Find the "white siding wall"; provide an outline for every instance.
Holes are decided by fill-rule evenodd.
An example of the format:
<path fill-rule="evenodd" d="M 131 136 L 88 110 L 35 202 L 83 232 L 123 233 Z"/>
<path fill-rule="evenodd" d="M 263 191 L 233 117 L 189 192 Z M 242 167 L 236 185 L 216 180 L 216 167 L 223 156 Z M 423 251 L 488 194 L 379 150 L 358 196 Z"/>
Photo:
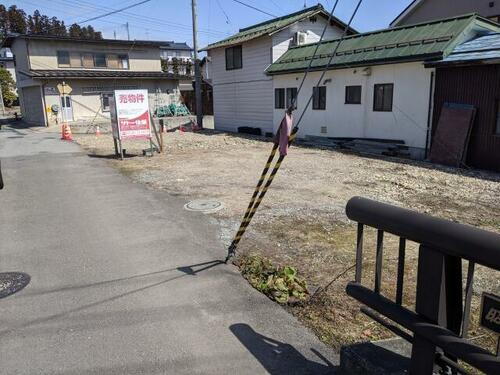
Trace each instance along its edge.
<path fill-rule="evenodd" d="M 362 75 L 363 68 L 328 71 L 324 79 L 332 79 L 327 85 L 327 99 L 326 110 L 312 110 L 312 105 L 308 108 L 300 126 L 299 137 L 312 136 L 366 138 L 376 138 L 400 140 L 404 140 L 408 146 L 418 149 L 425 148 L 430 87 L 430 77 L 432 70 L 424 68 L 422 63 L 407 63 L 371 67 L 371 76 Z M 394 83 L 393 112 L 373 112 L 373 100 L 374 86 L 378 83 Z M 317 82 L 321 73 L 314 72 L 309 74 L 298 100 L 298 109 L 294 114 L 299 115 L 312 92 L 312 88 Z M 302 74 L 275 75 L 273 81 L 275 88 L 297 87 Z M 362 104 L 345 104 L 345 89 L 346 85 L 362 85 Z M 274 125 L 279 122 L 283 115 L 283 110 L 274 110 Z M 327 134 L 321 133 L 321 127 L 327 127 Z"/>
<path fill-rule="evenodd" d="M 271 37 L 262 37 L 242 44 L 242 57 L 243 65 L 242 69 L 226 70 L 225 63 L 225 48 L 220 48 L 209 51 L 212 60 L 211 64 L 214 96 L 214 114 L 215 128 L 219 130 L 236 131 L 238 127 L 244 126 L 257 127 L 261 128 L 263 132 L 272 131 L 273 107 L 273 101 L 272 78 L 264 74 L 264 71 L 270 63 L 271 57 Z"/>
<path fill-rule="evenodd" d="M 273 62 L 274 62 L 285 53 L 288 49 L 295 33 L 299 31 L 303 32 L 307 32 L 306 43 L 316 43 L 320 38 L 327 20 L 321 17 L 317 17 L 317 22 L 312 22 L 309 20 L 303 20 L 294 24 L 287 28 L 273 35 Z M 323 40 L 340 38 L 343 32 L 344 31 L 336 27 L 328 27 L 325 33 Z"/>

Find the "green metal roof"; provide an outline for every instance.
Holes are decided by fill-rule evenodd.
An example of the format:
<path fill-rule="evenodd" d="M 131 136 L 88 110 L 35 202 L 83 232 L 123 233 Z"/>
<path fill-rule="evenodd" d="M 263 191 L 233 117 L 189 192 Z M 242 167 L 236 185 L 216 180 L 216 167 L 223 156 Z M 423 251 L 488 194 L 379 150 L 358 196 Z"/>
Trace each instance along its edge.
<path fill-rule="evenodd" d="M 490 30 L 498 31 L 500 26 L 475 14 L 466 15 L 429 22 L 386 29 L 347 37 L 341 42 L 336 54 L 329 68 L 333 69 L 410 61 L 420 61 L 444 58 L 459 43 L 466 41 L 468 36 L 467 32 L 476 30 L 477 34 Z M 300 71 L 307 69 L 317 44 L 309 44 L 291 48 L 265 71 L 269 74 L 281 74 Z M 340 39 L 321 42 L 312 64 L 312 69 L 318 70 L 325 68 Z"/>
<path fill-rule="evenodd" d="M 328 19 L 329 14 L 324 9 L 322 5 L 318 4 L 318 5 L 290 14 L 277 18 L 242 29 L 237 33 L 228 38 L 211 44 L 200 50 L 204 51 L 216 48 L 239 44 L 265 35 L 270 35 L 283 29 L 300 20 L 320 14 Z M 332 17 L 332 22 L 338 24 L 341 28 L 345 28 L 347 25 L 335 17 Z M 357 31 L 349 27 L 349 34 L 355 34 Z"/>

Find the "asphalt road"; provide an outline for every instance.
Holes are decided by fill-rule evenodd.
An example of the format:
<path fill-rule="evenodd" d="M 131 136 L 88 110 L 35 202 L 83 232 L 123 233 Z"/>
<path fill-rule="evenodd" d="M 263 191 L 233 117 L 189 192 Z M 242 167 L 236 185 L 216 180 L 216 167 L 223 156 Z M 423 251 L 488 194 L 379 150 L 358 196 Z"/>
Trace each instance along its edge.
<path fill-rule="evenodd" d="M 233 266 L 218 264 L 217 260 L 225 258 L 225 251 L 218 239 L 217 229 L 208 216 L 183 210 L 185 201 L 134 183 L 106 165 L 106 160 L 88 157 L 76 144 L 59 140 L 58 134 L 28 129 L 4 128 L 0 132 L 0 155 L 5 186 L 0 192 L 0 272 L 21 271 L 31 275 L 31 283 L 21 291 L 0 300 L 0 374 L 259 374 L 317 374 L 334 372 L 338 357 L 284 310 L 250 287 Z"/>

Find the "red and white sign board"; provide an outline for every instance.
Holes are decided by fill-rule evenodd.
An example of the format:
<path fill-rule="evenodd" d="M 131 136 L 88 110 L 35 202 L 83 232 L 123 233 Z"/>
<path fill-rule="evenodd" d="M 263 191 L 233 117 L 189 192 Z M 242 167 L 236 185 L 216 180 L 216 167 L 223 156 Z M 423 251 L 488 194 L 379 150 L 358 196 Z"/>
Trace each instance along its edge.
<path fill-rule="evenodd" d="M 137 90 L 114 90 L 114 100 L 110 101 L 112 118 L 113 136 L 118 139 L 122 140 L 129 139 L 151 139 L 151 129 L 149 109 L 148 98 L 148 91 L 139 89 Z"/>

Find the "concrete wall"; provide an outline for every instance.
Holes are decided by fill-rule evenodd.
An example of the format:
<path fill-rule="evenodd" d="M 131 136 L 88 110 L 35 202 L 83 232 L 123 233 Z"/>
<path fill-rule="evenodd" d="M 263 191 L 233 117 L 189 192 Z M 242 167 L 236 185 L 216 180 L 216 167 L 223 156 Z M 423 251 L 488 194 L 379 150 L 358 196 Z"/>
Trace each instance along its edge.
<path fill-rule="evenodd" d="M 413 7 L 409 11 L 407 15 L 391 25 L 394 26 L 399 26 L 423 22 L 443 18 L 451 17 L 474 12 L 486 17 L 500 16 L 500 1 L 482 0 L 423 0 L 421 1 L 417 1 Z M 490 3 L 494 3 L 492 7 L 490 7 Z"/>
<path fill-rule="evenodd" d="M 73 121 L 84 121 L 105 122 L 109 121 L 110 115 L 109 111 L 103 111 L 101 104 L 101 92 L 111 92 L 113 88 L 118 89 L 128 88 L 147 89 L 149 94 L 148 97 L 151 111 L 154 111 L 156 104 L 161 105 L 166 105 L 179 102 L 180 94 L 178 87 L 178 82 L 173 80 L 135 80 L 131 79 L 123 80 L 68 80 L 66 81 L 73 89 L 70 96 L 72 100 L 73 108 Z M 63 120 L 60 112 L 56 115 L 51 111 L 51 106 L 55 104 L 61 107 L 60 99 L 59 95 L 53 95 L 46 93 L 58 83 L 57 81 L 52 81 L 44 84 L 45 100 L 45 112 L 46 110 L 49 125 L 52 125 Z M 161 91 L 157 94 L 157 88 Z"/>
<path fill-rule="evenodd" d="M 28 123 L 41 126 L 45 125 L 44 109 L 43 105 L 42 98 L 39 86 L 32 86 L 30 87 L 25 87 L 19 90 L 20 96 L 20 100 L 23 105 L 21 107 L 23 119 Z"/>
<path fill-rule="evenodd" d="M 91 43 L 78 43 L 63 41 L 28 40 L 31 69 L 35 70 L 60 69 L 75 69 L 80 70 L 83 68 L 59 68 L 57 61 L 57 50 L 65 51 L 86 52 L 99 52 L 111 54 L 128 54 L 129 58 L 129 71 L 161 71 L 160 52 L 159 47 L 139 46 L 132 47 L 128 46 L 111 45 Z M 104 69 L 109 70 L 109 68 L 85 68 L 85 70 L 102 70 Z"/>
<path fill-rule="evenodd" d="M 306 43 L 316 43 L 320 38 L 327 20 L 317 15 L 317 21 L 312 23 L 309 19 L 298 22 L 272 36 L 273 51 L 272 62 L 274 62 L 286 52 L 290 47 L 295 33 L 299 31 L 307 33 L 306 38 Z M 343 32 L 344 31 L 336 27 L 328 27 L 326 30 L 325 35 L 323 40 L 334 39 L 340 38 Z"/>
<path fill-rule="evenodd" d="M 414 148 L 414 153 L 421 153 L 425 147 L 428 117 L 431 69 L 425 69 L 421 63 L 406 63 L 371 67 L 371 76 L 363 75 L 363 68 L 328 71 L 324 79 L 332 79 L 327 85 L 326 110 L 312 110 L 312 105 L 308 108 L 300 126 L 299 137 L 313 136 L 367 138 L 377 138 L 399 140 L 404 140 L 408 146 Z M 393 112 L 373 112 L 374 85 L 378 83 L 394 83 Z M 295 113 L 296 118 L 300 115 L 306 102 L 312 93 L 312 87 L 316 84 L 321 72 L 314 72 L 309 74 L 298 100 L 298 109 Z M 275 75 L 273 80 L 274 88 L 298 87 L 302 74 Z M 362 85 L 362 95 L 361 104 L 345 104 L 345 88 L 349 85 Z M 283 116 L 284 109 L 274 109 L 274 124 L 278 124 Z M 322 127 L 326 127 L 326 133 L 322 133 Z"/>

